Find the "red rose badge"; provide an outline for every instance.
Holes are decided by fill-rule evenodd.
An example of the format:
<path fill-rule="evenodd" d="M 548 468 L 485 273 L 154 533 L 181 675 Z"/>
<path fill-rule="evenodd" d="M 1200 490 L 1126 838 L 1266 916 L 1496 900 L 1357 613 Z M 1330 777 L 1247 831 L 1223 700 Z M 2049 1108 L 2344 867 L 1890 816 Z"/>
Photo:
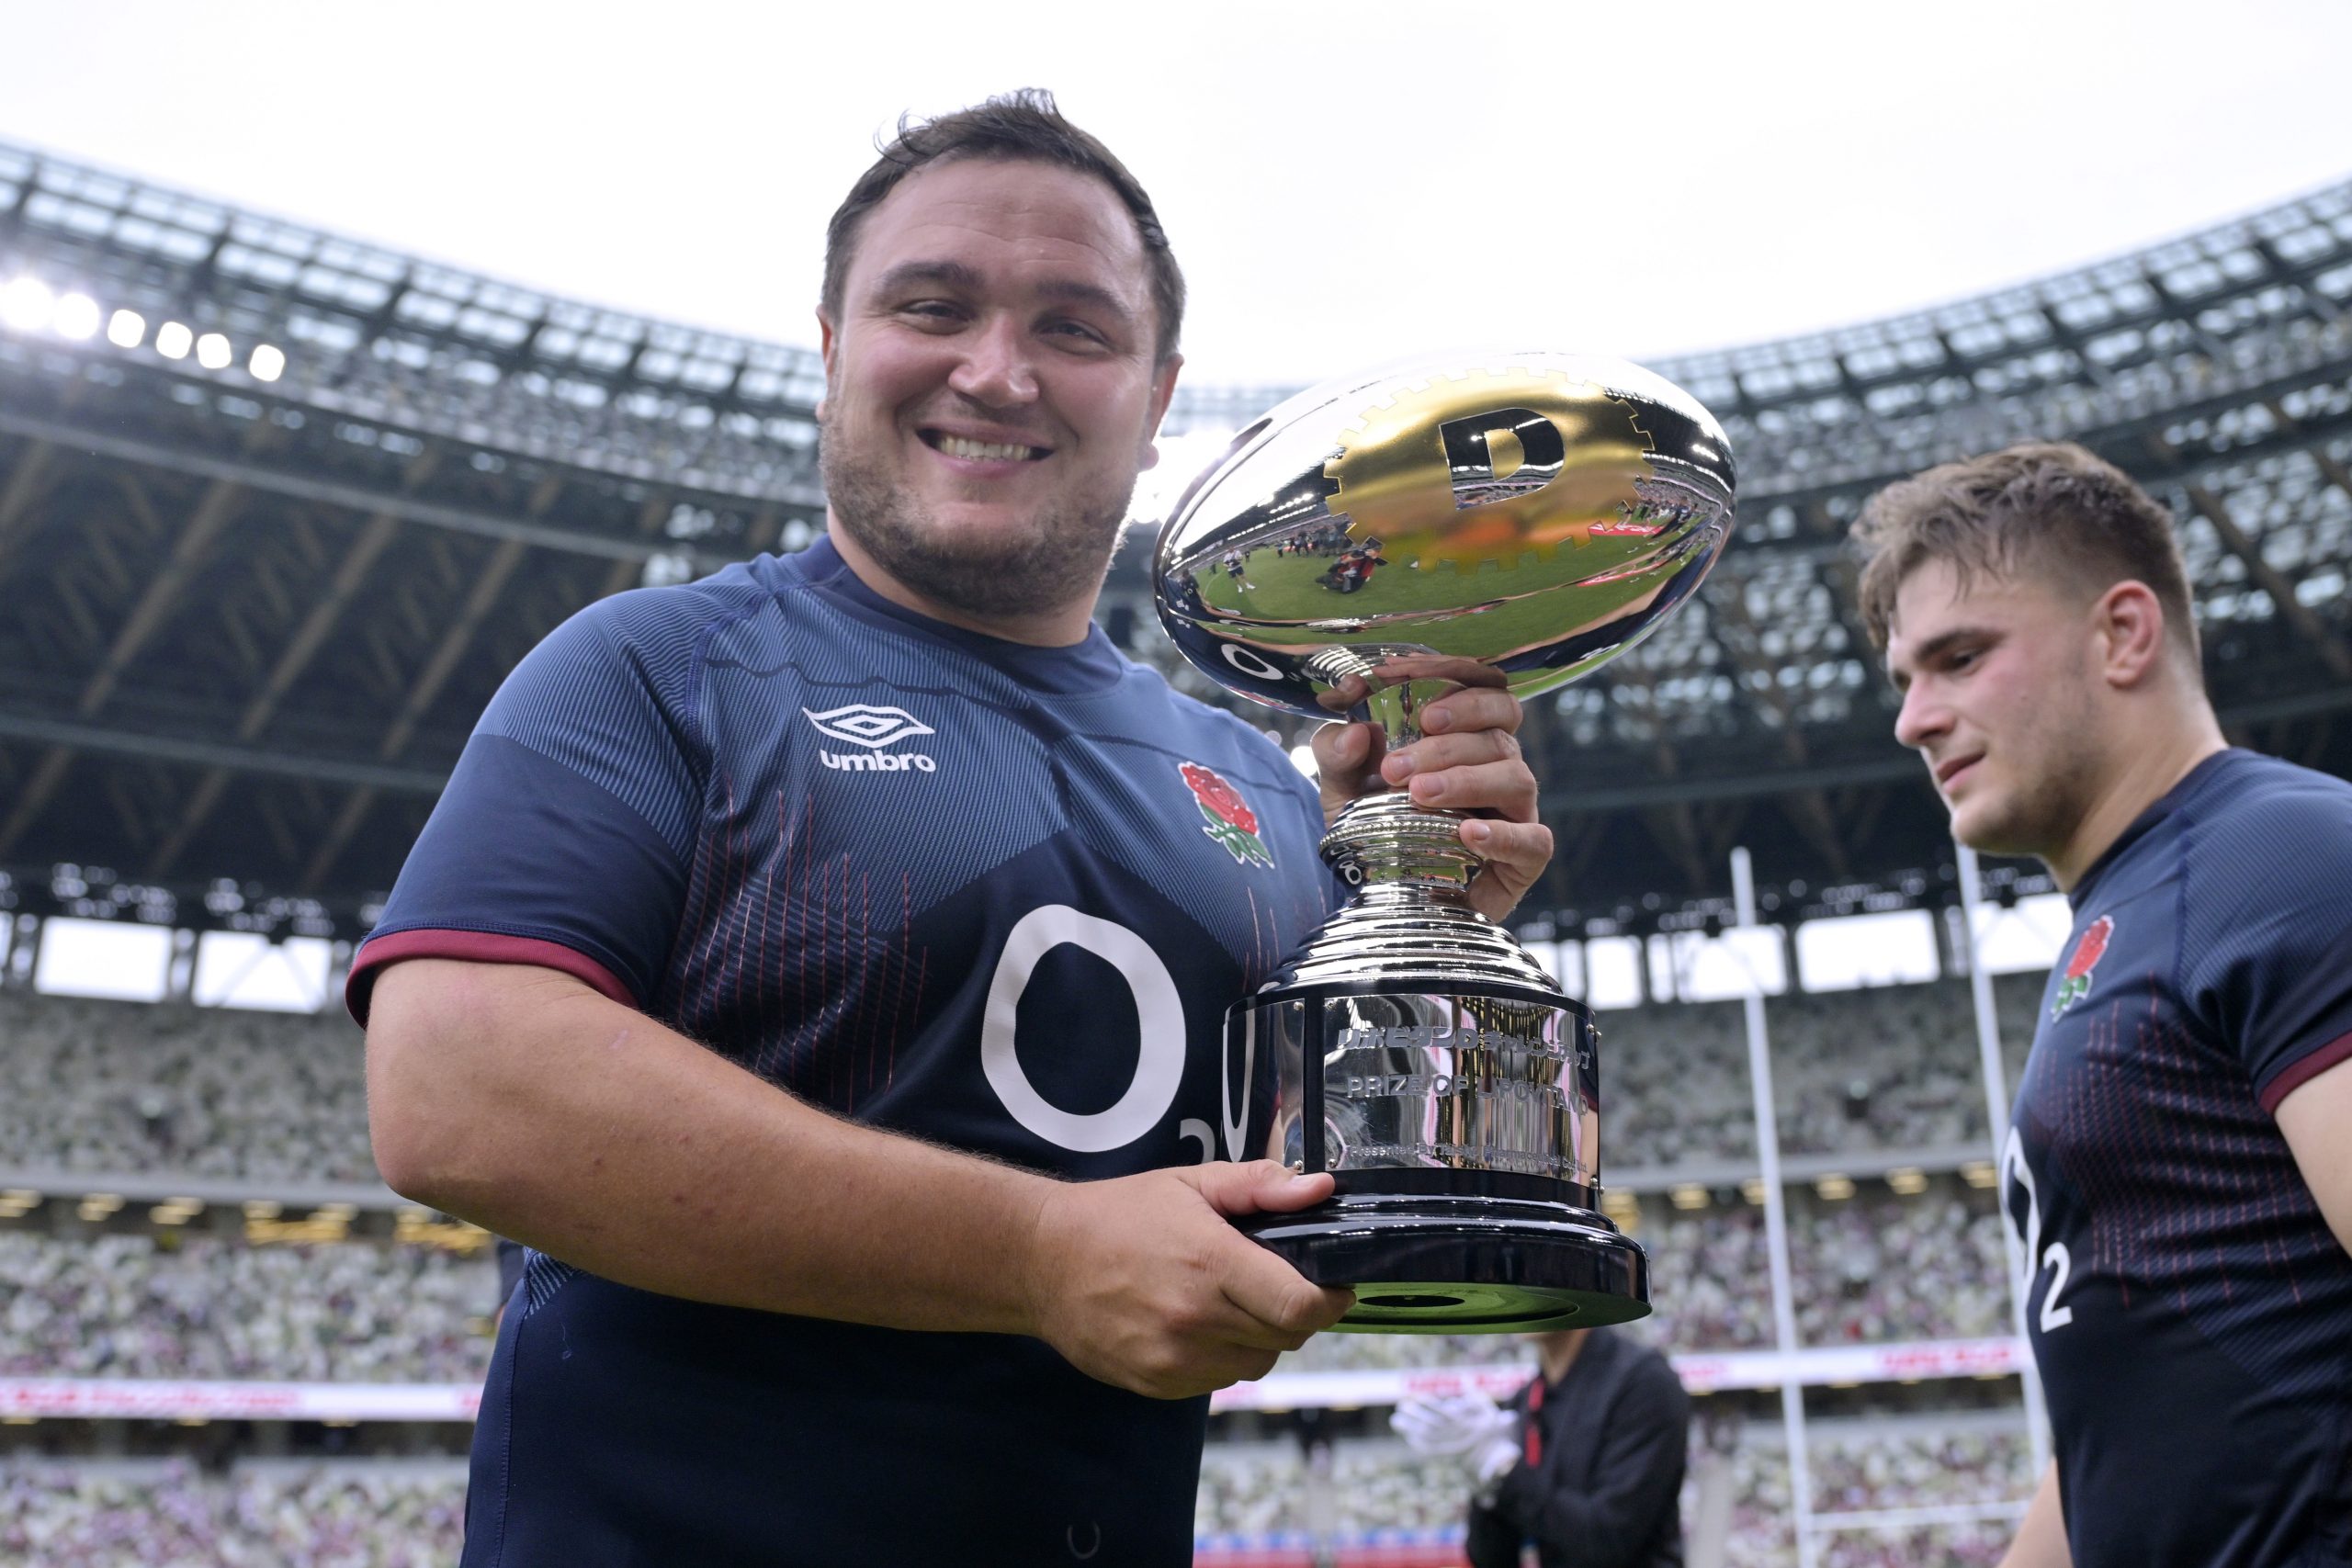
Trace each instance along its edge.
<path fill-rule="evenodd" d="M 2114 931 L 2112 917 L 2103 915 L 2086 930 L 2065 968 L 2061 985 L 2053 999 L 2052 1012 L 2053 1019 L 2063 1014 L 2090 990 L 2093 972 L 2107 950 Z"/>
<path fill-rule="evenodd" d="M 1237 790 L 1213 769 L 1187 761 L 1179 764 L 1180 774 L 1191 790 L 1204 819 L 1204 833 L 1228 852 L 1238 863 L 1273 864 L 1272 855 L 1259 833 L 1259 823 L 1254 812 Z"/>

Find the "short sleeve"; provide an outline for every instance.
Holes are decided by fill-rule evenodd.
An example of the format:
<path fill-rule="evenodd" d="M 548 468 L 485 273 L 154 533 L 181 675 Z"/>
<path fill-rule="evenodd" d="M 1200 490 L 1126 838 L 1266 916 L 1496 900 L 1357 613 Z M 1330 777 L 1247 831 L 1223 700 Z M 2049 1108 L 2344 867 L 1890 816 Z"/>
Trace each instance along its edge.
<path fill-rule="evenodd" d="M 345 999 L 363 1025 L 375 976 L 390 963 L 424 956 L 536 964 L 569 972 L 616 1000 L 643 1009 L 656 991 L 682 910 L 704 774 L 688 696 L 703 612 L 689 590 L 649 590 L 616 596 L 584 609 L 544 639 L 510 675 L 483 714 L 369 936 L 356 954 Z"/>
<path fill-rule="evenodd" d="M 2352 791 L 2315 775 L 2309 784 L 2278 788 L 2272 797 L 2190 829 L 2184 893 L 2182 971 L 2187 997 L 2201 1021 L 2240 1055 L 2265 1109 L 2272 1111 L 2299 1085 L 2352 1055 Z"/>

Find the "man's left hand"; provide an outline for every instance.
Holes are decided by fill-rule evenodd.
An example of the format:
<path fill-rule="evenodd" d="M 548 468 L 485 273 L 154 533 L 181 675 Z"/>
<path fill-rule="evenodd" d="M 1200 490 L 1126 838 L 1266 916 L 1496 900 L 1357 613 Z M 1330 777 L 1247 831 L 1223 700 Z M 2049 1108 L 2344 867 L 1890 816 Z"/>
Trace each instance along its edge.
<path fill-rule="evenodd" d="M 1326 725 L 1312 737 L 1327 823 L 1351 800 L 1385 789 L 1403 788 L 1417 805 L 1470 813 L 1461 829 L 1462 842 L 1486 861 L 1469 886 L 1469 903 L 1480 913 L 1498 921 L 1505 919 L 1545 869 L 1554 852 L 1553 834 L 1537 818 L 1538 786 L 1516 739 L 1523 715 L 1521 703 L 1505 689 L 1467 686 L 1430 702 L 1421 710 L 1422 740 L 1386 753 L 1379 729 L 1368 723 Z M 1351 678 L 1334 692 L 1341 699 L 1360 700 L 1361 693 L 1348 690 Z"/>

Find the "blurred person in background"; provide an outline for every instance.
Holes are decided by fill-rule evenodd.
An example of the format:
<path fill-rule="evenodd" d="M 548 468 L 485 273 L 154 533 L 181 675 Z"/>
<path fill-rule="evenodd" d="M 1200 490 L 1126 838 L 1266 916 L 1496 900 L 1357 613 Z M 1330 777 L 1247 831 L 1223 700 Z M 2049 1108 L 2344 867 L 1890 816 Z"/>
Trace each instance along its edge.
<path fill-rule="evenodd" d="M 2352 784 L 2227 745 L 2208 696 L 2186 570 L 2169 513 L 2126 475 L 2077 446 L 2038 443 L 1936 468 L 1881 491 L 1857 518 L 1862 615 L 1902 700 L 1894 734 L 1927 762 L 1957 840 L 1984 852 L 2040 858 L 2073 904 L 2075 926 L 2049 977 L 2001 1162 L 2003 1203 L 2024 1247 L 2026 1325 L 2047 1397 L 2055 1456 L 2006 1560 L 2011 1568 L 2229 1564 L 2235 1568 L 2352 1562 Z"/>
<path fill-rule="evenodd" d="M 1524 1547 L 1532 1546 L 1542 1568 L 1681 1568 L 1683 1554 L 1679 1500 L 1687 1461 L 1690 1400 L 1664 1355 L 1604 1327 L 1530 1336 L 1538 1356 L 1538 1373 L 1504 1406 L 1477 1393 L 1405 1401 L 1391 1423 L 1415 1452 L 1460 1460 L 1472 1487 L 1465 1549 L 1473 1568 L 1518 1568 Z"/>

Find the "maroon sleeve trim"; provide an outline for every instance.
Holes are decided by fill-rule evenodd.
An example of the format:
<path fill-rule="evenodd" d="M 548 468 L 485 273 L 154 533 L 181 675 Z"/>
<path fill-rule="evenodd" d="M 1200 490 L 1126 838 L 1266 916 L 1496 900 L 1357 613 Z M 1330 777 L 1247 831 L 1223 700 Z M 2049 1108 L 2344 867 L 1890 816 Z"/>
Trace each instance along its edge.
<path fill-rule="evenodd" d="M 2259 1094 L 2260 1102 L 2266 1111 L 2275 1115 L 2280 1103 L 2296 1089 L 2352 1056 L 2352 1032 L 2319 1047 L 2284 1068 Z"/>
<path fill-rule="evenodd" d="M 361 947 L 347 976 L 345 998 L 348 1011 L 364 1027 L 367 1023 L 370 995 L 378 973 L 390 964 L 413 958 L 435 957 L 482 963 L 528 964 L 560 971 L 580 979 L 608 998 L 633 1009 L 642 1007 L 631 989 L 601 963 L 572 948 L 545 940 L 469 931 L 424 929 L 401 931 L 367 941 Z"/>

